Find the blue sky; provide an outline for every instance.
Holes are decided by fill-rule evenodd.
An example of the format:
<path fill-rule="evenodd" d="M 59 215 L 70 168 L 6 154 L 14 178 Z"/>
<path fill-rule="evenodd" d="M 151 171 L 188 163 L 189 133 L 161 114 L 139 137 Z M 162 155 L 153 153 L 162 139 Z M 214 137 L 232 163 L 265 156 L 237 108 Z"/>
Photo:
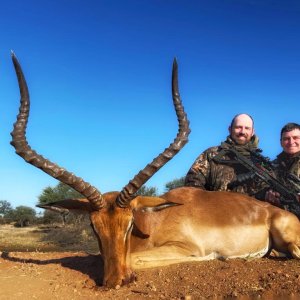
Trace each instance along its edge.
<path fill-rule="evenodd" d="M 44 187 L 57 185 L 57 181 L 25 162 L 15 154 L 10 142 L 10 133 L 18 111 L 19 97 L 17 82 L 10 56 L 10 49 L 14 50 L 23 68 L 31 96 L 31 112 L 27 133 L 28 140 L 34 150 L 94 185 L 102 192 L 122 189 L 135 174 L 171 143 L 177 132 L 176 117 L 172 106 L 170 80 L 173 57 L 177 57 L 179 66 L 179 83 L 181 95 L 192 129 L 188 143 L 178 155 L 148 181 L 147 186 L 156 186 L 162 194 L 165 183 L 184 175 L 199 153 L 211 146 L 219 144 L 226 137 L 228 125 L 235 114 L 245 112 L 251 114 L 255 121 L 255 128 L 265 155 L 274 158 L 280 152 L 279 131 L 286 122 L 300 122 L 300 1 L 263 0 L 151 1 L 96 1 L 62 0 L 58 1 L 16 0 L 10 3 L 4 1 L 0 6 L 1 45 L 0 50 L 0 113 L 1 185 L 0 200 L 9 200 L 14 207 L 21 205 L 34 206 Z"/>

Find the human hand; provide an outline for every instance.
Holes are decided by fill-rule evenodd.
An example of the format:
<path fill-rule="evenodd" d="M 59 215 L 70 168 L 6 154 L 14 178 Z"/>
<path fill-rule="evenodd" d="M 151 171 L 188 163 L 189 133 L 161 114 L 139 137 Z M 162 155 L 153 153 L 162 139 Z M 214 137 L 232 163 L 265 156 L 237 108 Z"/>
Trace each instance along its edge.
<path fill-rule="evenodd" d="M 270 203 L 276 206 L 280 206 L 280 193 L 277 192 L 272 190 L 273 189 L 271 189 L 267 191 L 265 196 L 265 200 Z"/>

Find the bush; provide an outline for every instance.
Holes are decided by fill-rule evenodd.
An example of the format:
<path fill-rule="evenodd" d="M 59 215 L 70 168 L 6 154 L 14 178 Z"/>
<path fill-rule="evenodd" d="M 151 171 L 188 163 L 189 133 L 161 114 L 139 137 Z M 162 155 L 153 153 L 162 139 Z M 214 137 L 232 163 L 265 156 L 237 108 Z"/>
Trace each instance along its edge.
<path fill-rule="evenodd" d="M 26 206 L 18 206 L 8 214 L 7 213 L 7 217 L 11 219 L 11 221 L 15 222 L 15 226 L 20 227 L 24 227 L 35 223 L 36 219 L 36 213 L 34 209 Z"/>

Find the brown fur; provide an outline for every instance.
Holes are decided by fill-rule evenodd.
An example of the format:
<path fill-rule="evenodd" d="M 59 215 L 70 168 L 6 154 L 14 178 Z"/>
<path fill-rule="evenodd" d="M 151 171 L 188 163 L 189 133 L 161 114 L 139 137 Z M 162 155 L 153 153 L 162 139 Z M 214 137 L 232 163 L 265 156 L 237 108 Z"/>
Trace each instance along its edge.
<path fill-rule="evenodd" d="M 174 263 L 220 258 L 247 257 L 261 257 L 272 247 L 277 250 L 291 255 L 295 258 L 300 258 L 299 242 L 300 232 L 299 220 L 292 214 L 267 203 L 256 200 L 243 194 L 227 192 L 211 192 L 189 187 L 183 187 L 172 190 L 160 197 L 148 197 L 138 196 L 131 203 L 131 207 L 126 209 L 117 207 L 114 202 L 119 192 L 104 193 L 106 204 L 104 209 L 91 211 L 91 206 L 87 200 L 65 200 L 52 204 L 52 206 L 84 210 L 90 212 L 91 221 L 98 236 L 100 250 L 104 260 L 105 272 L 104 285 L 113 286 L 124 284 L 132 280 L 133 276 L 131 269 L 145 268 L 166 265 Z M 180 204 L 172 207 L 173 203 Z M 134 229 L 131 235 L 132 224 Z"/>

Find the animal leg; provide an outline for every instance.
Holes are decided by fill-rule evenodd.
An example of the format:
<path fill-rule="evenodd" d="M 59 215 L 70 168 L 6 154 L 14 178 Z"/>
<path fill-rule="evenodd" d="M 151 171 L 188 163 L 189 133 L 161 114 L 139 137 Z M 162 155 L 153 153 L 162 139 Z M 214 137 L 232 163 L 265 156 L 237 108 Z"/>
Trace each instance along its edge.
<path fill-rule="evenodd" d="M 213 259 L 217 258 L 214 253 L 210 255 L 204 256 L 199 256 L 193 255 L 192 251 L 185 249 L 181 248 L 177 246 L 169 245 L 171 246 L 163 246 L 155 248 L 148 250 L 131 253 L 131 267 L 134 269 L 139 269 L 155 267 L 164 266 L 184 262 L 197 261 L 201 261 Z"/>
<path fill-rule="evenodd" d="M 274 249 L 280 252 L 291 254 L 293 258 L 300 259 L 300 223 L 297 217 L 290 213 L 285 211 L 281 211 L 280 213 L 274 216 L 272 221 L 270 230 L 272 238 L 273 244 Z"/>
<path fill-rule="evenodd" d="M 298 246 L 294 243 L 290 243 L 288 246 L 289 253 L 294 257 L 292 258 L 299 259 L 300 259 L 300 250 Z"/>

